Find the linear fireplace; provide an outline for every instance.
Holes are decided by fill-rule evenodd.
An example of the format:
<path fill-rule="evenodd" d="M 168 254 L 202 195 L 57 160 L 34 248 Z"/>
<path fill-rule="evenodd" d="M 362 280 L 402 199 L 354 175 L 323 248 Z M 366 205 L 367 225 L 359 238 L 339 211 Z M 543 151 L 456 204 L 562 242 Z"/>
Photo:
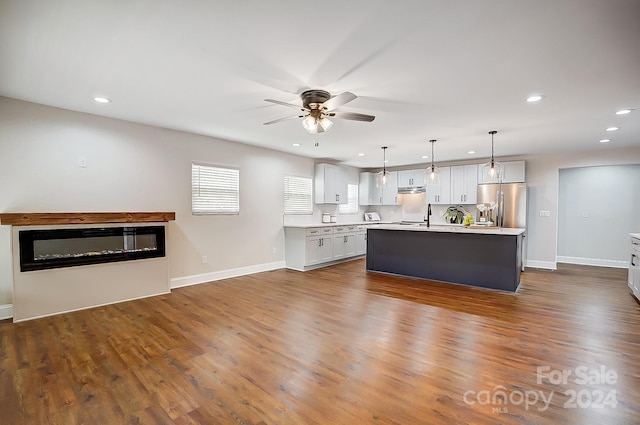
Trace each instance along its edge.
<path fill-rule="evenodd" d="M 134 260 L 159 257 L 165 257 L 165 226 L 137 226 L 133 227 L 79 228 L 66 229 L 30 230 L 19 231 L 20 270 L 23 272 L 56 268 Z"/>

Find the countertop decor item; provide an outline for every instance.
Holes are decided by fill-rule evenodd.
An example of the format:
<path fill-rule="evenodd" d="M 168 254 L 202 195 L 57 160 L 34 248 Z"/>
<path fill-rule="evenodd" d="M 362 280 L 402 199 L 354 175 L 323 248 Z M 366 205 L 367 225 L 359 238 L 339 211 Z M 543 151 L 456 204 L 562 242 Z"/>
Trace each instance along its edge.
<path fill-rule="evenodd" d="M 462 207 L 458 206 L 449 206 L 443 214 L 447 223 L 454 224 L 462 224 L 464 219 L 465 215 L 468 214 Z"/>

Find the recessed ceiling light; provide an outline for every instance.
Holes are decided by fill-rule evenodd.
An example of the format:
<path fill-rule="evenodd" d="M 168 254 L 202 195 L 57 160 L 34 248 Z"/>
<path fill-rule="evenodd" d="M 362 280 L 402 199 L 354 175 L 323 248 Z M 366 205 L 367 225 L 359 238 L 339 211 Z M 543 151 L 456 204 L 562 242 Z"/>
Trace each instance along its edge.
<path fill-rule="evenodd" d="M 628 114 L 634 110 L 632 109 L 621 109 L 616 112 L 617 115 L 623 115 Z"/>
<path fill-rule="evenodd" d="M 293 143 L 292 146 L 296 147 L 300 147 L 302 145 L 299 143 Z"/>
<path fill-rule="evenodd" d="M 94 97 L 94 101 L 100 103 L 110 103 L 111 101 L 110 99 L 102 97 Z"/>
<path fill-rule="evenodd" d="M 544 96 L 540 95 L 532 95 L 527 98 L 526 101 L 531 103 L 533 102 L 537 102 L 543 99 Z"/>
<path fill-rule="evenodd" d="M 469 149 L 468 154 L 474 154 L 477 152 L 474 150 L 470 150 Z"/>
<path fill-rule="evenodd" d="M 361 156 L 365 156 L 365 154 L 363 153 L 358 153 L 358 156 L 363 157 Z"/>
<path fill-rule="evenodd" d="M 390 161 L 388 160 L 384 160 L 384 163 L 388 163 Z"/>
<path fill-rule="evenodd" d="M 617 127 L 613 126 L 615 127 L 610 127 L 606 128 L 606 131 L 611 132 L 611 131 L 615 131 L 619 130 L 619 127 Z"/>
<path fill-rule="evenodd" d="M 611 141 L 610 139 L 604 139 L 600 140 L 600 143 L 607 143 Z"/>
<path fill-rule="evenodd" d="M 424 155 L 423 154 L 422 159 L 427 159 L 430 157 L 428 155 Z"/>

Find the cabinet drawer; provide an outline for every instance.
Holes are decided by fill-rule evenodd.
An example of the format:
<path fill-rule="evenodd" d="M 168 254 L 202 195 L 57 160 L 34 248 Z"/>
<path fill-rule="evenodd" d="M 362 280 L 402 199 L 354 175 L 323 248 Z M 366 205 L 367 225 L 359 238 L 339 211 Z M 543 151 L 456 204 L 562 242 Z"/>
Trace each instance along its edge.
<path fill-rule="evenodd" d="M 334 233 L 334 228 L 332 227 L 322 227 L 320 228 L 310 228 L 306 229 L 306 236 L 316 236 L 332 234 Z"/>
<path fill-rule="evenodd" d="M 353 225 L 355 226 L 338 226 L 334 228 L 336 233 L 355 232 L 357 228 L 357 226 Z"/>

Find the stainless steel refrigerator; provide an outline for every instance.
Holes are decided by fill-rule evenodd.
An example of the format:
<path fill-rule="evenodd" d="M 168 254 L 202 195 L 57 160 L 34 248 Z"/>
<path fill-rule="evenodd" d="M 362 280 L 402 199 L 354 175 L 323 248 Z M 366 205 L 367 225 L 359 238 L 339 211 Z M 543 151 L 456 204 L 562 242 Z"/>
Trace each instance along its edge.
<path fill-rule="evenodd" d="M 491 214 L 496 226 L 510 228 L 526 228 L 527 194 L 527 188 L 525 183 L 504 183 L 500 184 L 479 184 L 477 191 L 477 204 L 494 202 L 497 206 Z M 476 222 L 480 221 L 479 212 Z"/>
<path fill-rule="evenodd" d="M 525 183 L 504 183 L 500 184 L 479 184 L 477 191 L 477 204 L 494 202 L 498 205 L 492 213 L 496 226 L 510 228 L 522 228 L 526 229 L 527 203 L 527 188 Z M 521 270 L 525 271 L 526 251 L 526 231 L 524 232 L 521 247 Z M 479 216 L 476 221 L 481 221 Z"/>

